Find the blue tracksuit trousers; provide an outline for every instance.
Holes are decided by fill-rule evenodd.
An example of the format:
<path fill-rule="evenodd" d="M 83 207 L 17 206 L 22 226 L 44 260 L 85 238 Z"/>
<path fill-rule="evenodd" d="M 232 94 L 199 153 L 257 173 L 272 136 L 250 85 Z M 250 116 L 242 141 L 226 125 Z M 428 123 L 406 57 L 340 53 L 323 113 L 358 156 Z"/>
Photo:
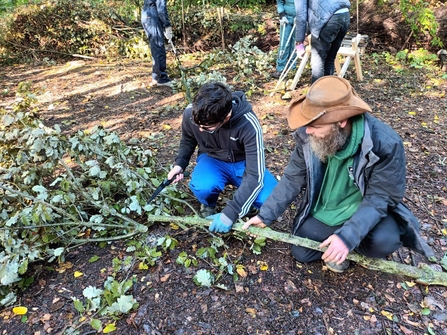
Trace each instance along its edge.
<path fill-rule="evenodd" d="M 236 163 L 226 162 L 213 158 L 205 154 L 201 154 L 197 159 L 197 163 L 192 173 L 189 185 L 190 188 L 200 203 L 210 207 L 215 207 L 220 193 L 224 190 L 226 185 L 232 185 L 238 187 L 241 185 L 242 180 L 245 170 L 245 161 L 235 162 Z M 259 208 L 267 198 L 277 183 L 276 179 L 266 168 L 264 176 L 264 186 L 253 204 L 254 207 Z"/>

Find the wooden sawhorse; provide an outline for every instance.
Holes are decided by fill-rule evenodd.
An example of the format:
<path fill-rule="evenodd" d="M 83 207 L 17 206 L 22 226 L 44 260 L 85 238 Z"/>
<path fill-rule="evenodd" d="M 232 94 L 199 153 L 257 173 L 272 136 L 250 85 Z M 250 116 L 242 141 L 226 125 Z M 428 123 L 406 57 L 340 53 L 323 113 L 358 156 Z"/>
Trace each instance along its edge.
<path fill-rule="evenodd" d="M 349 46 L 342 45 L 339 50 L 336 57 L 335 62 L 335 66 L 336 72 L 339 77 L 344 77 L 351 61 L 351 59 L 354 59 L 357 77 L 359 81 L 363 81 L 363 76 L 361 66 L 360 57 L 360 53 L 359 44 L 362 38 L 362 35 L 358 34 L 351 40 L 351 45 Z M 306 52 L 301 61 L 292 83 L 289 88 L 291 90 L 295 89 L 301 76 L 308 61 L 309 61 L 311 49 L 310 44 L 311 37 L 309 34 L 308 38 L 309 44 L 306 48 Z M 341 67 L 339 57 L 338 56 L 346 57 L 343 64 L 343 67 Z"/>

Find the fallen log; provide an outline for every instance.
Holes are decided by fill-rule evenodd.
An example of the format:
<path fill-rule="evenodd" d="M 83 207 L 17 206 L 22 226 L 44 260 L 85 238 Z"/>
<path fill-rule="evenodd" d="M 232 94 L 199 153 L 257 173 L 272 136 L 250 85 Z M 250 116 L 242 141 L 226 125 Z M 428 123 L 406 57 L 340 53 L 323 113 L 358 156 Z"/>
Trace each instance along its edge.
<path fill-rule="evenodd" d="M 417 267 L 386 260 L 369 258 L 355 253 L 349 253 L 347 259 L 351 260 L 368 269 L 412 278 L 418 283 L 426 285 L 436 285 L 447 286 L 447 273 L 436 271 L 427 264 L 421 264 Z M 247 230 L 243 230 L 242 223 L 238 222 L 233 225 L 232 230 L 249 233 L 254 235 L 311 249 L 321 251 L 325 251 L 319 247 L 320 243 L 312 240 L 277 231 L 270 228 L 261 228 L 252 226 Z M 148 215 L 148 222 L 160 222 L 182 224 L 192 226 L 208 227 L 210 224 L 210 220 L 203 219 L 196 217 L 186 217 L 164 216 Z"/>

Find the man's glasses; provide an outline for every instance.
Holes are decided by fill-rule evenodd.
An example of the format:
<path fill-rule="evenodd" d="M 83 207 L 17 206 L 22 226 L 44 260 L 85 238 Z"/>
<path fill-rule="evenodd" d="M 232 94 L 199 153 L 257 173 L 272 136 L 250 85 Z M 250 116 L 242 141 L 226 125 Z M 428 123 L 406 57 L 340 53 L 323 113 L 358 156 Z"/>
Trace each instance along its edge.
<path fill-rule="evenodd" d="M 208 133 L 212 134 L 220 128 L 224 123 L 225 119 L 217 124 L 213 126 L 205 126 L 197 124 L 194 120 L 192 116 L 190 118 L 191 123 L 196 126 L 200 128 L 202 130 Z"/>

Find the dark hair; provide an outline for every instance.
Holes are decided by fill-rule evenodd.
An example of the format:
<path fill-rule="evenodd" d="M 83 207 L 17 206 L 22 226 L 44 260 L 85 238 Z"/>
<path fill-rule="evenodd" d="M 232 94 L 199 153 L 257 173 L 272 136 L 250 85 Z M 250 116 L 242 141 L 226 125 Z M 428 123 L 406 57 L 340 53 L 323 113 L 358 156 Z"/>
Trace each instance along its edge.
<path fill-rule="evenodd" d="M 214 125 L 222 122 L 232 109 L 232 95 L 230 89 L 224 84 L 220 82 L 209 82 L 202 86 L 194 98 L 192 109 L 192 116 L 195 123 L 202 126 Z"/>

